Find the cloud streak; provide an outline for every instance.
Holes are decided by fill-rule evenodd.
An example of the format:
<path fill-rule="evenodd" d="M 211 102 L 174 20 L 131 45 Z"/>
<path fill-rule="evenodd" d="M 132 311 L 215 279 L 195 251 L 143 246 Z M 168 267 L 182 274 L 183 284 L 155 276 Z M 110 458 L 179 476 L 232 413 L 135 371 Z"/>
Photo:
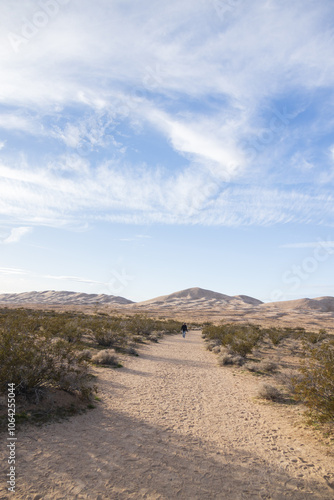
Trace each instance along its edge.
<path fill-rule="evenodd" d="M 10 235 L 3 239 L 2 243 L 5 244 L 10 244 L 19 242 L 24 236 L 30 232 L 31 232 L 32 228 L 30 227 L 16 227 L 18 228 L 13 228 L 10 233 Z"/>
<path fill-rule="evenodd" d="M 257 0 L 251 3 L 236 2 L 232 8 L 221 10 L 221 3 L 200 0 L 162 3 L 150 0 L 124 7 L 124 2 L 101 0 L 96 4 L 83 0 L 54 0 L 53 11 L 47 9 L 47 2 L 19 1 L 13 6 L 4 1 L 0 6 L 3 23 L 1 37 L 0 129 L 6 137 L 0 141 L 0 215 L 16 224 L 68 225 L 101 220 L 142 224 L 148 222 L 237 226 L 253 224 L 262 225 L 293 222 L 333 225 L 333 140 L 323 138 L 328 134 L 327 112 L 317 100 L 323 91 L 329 92 L 328 107 L 333 111 L 333 47 L 330 0 L 315 4 L 312 0 L 287 2 Z M 158 161 L 149 159 L 157 141 L 165 146 Z M 283 117 L 273 133 L 271 124 L 285 108 L 290 118 L 285 124 Z M 25 234 L 16 229 L 6 243 L 14 242 Z M 316 168 L 321 168 L 320 181 L 315 181 Z M 311 102 L 313 117 L 306 117 Z M 138 155 L 142 138 L 146 145 Z M 13 44 L 13 34 L 20 38 Z M 313 143 L 309 138 L 311 124 Z"/>

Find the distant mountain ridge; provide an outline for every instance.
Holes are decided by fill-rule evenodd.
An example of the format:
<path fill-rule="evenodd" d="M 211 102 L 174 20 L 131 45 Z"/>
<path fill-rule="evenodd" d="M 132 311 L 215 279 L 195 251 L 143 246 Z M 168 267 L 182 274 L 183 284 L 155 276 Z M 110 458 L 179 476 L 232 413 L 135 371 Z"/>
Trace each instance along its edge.
<path fill-rule="evenodd" d="M 135 302 L 123 297 L 104 294 L 93 294 L 65 291 L 50 291 L 0 294 L 0 305 L 13 304 L 22 305 L 26 304 L 71 305 L 105 305 L 124 306 L 126 310 L 137 309 L 144 312 L 153 309 L 158 309 L 174 311 L 200 311 L 218 310 L 253 311 L 263 312 L 288 311 L 312 311 L 322 313 L 334 313 L 334 296 L 325 296 L 312 299 L 308 298 L 277 302 L 265 303 L 255 298 L 244 295 L 231 296 L 198 287 L 194 287 L 144 301 Z"/>
<path fill-rule="evenodd" d="M 316 310 L 324 312 L 334 312 L 334 297 L 330 296 L 324 296 L 322 297 L 318 297 L 313 299 L 307 298 L 269 303 L 264 303 L 260 306 L 263 308 L 271 308 L 276 307 L 282 310 L 288 310 L 292 309 L 299 310 Z"/>
<path fill-rule="evenodd" d="M 0 294 L 0 303 L 17 304 L 50 304 L 73 305 L 93 305 L 97 303 L 100 304 L 118 304 L 122 305 L 134 303 L 134 302 L 123 297 L 103 294 L 91 294 L 63 291 L 49 291 L 37 292 L 33 291 L 33 292 L 6 294 Z"/>

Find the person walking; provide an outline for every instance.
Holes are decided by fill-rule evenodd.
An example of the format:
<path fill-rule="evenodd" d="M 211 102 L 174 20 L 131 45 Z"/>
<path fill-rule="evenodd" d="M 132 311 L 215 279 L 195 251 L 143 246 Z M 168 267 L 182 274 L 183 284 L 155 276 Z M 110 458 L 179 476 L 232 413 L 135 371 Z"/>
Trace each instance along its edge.
<path fill-rule="evenodd" d="M 188 333 L 188 329 L 186 323 L 184 323 L 181 328 L 182 333 L 183 337 L 184 339 L 187 331 Z"/>

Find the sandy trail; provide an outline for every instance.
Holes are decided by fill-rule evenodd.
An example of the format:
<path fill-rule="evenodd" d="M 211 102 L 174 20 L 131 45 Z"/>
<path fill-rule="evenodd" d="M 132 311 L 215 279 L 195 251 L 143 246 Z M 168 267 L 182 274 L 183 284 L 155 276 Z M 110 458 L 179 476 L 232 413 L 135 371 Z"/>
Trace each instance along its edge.
<path fill-rule="evenodd" d="M 99 369 L 101 402 L 98 408 L 64 422 L 51 424 L 41 428 L 31 427 L 23 429 L 18 435 L 17 452 L 17 494 L 8 496 L 4 485 L 0 491 L 0 498 L 50 499 L 182 499 L 191 500 L 227 499 L 333 499 L 334 458 L 325 455 L 325 448 L 312 439 L 305 430 L 295 427 L 282 409 L 252 401 L 259 381 L 232 369 L 217 367 L 215 355 L 205 350 L 200 332 L 192 331 L 185 340 L 180 336 L 167 337 L 158 344 L 142 347 L 140 357 L 127 359 L 125 368 L 118 370 Z"/>

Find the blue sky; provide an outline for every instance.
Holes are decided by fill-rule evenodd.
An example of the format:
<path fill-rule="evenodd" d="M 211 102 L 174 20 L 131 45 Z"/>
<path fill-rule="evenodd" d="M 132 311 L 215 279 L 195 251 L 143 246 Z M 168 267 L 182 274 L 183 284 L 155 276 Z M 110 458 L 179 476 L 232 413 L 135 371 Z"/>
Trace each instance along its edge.
<path fill-rule="evenodd" d="M 121 295 L 134 300 L 143 300 L 196 285 L 231 295 L 247 294 L 265 301 L 334 295 L 334 209 L 333 198 L 334 172 L 334 48 L 333 37 L 334 7 L 332 1 L 296 0 L 183 0 L 179 1 L 77 0 L 1 1 L 0 66 L 0 293 L 50 289 Z"/>

